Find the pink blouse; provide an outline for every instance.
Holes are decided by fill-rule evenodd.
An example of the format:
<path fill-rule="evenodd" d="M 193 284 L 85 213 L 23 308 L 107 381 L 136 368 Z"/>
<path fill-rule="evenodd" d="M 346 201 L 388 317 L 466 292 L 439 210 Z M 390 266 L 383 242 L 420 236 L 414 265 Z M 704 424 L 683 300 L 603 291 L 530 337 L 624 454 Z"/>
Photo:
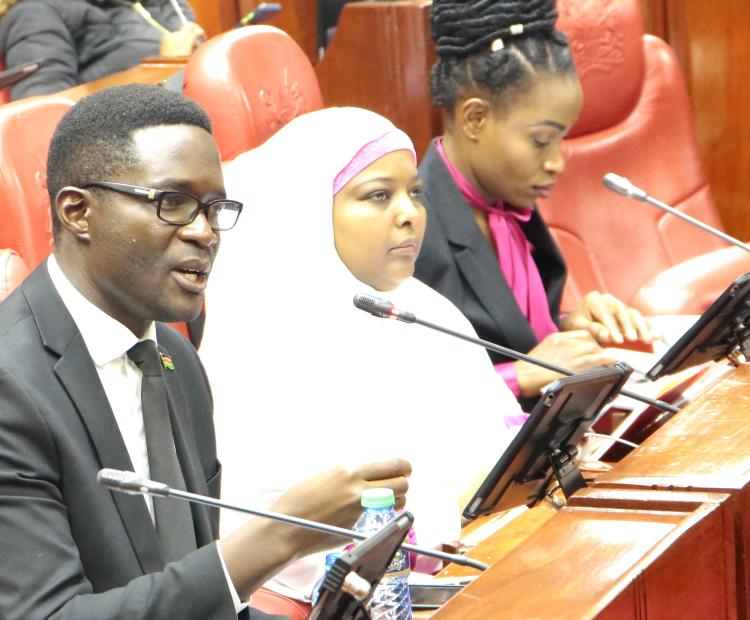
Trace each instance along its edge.
<path fill-rule="evenodd" d="M 442 145 L 442 137 L 436 141 L 436 149 L 468 204 L 487 213 L 490 232 L 497 253 L 499 266 L 507 282 L 522 313 L 526 316 L 533 331 L 539 341 L 551 333 L 556 332 L 557 328 L 551 316 L 545 290 L 537 267 L 532 256 L 532 246 L 521 229 L 521 223 L 528 222 L 533 212 L 533 208 L 520 208 L 504 205 L 502 200 L 490 205 L 479 190 L 448 160 Z M 520 394 L 514 363 L 505 361 L 494 366 L 516 396 Z"/>

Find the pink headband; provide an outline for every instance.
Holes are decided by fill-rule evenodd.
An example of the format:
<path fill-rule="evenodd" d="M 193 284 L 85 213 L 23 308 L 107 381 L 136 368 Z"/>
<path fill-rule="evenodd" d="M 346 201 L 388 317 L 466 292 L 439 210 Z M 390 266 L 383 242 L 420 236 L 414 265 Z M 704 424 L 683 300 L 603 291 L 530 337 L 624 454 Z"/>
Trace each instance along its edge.
<path fill-rule="evenodd" d="M 389 153 L 400 150 L 408 150 L 416 160 L 416 155 L 411 141 L 405 133 L 396 128 L 387 132 L 378 138 L 364 145 L 354 156 L 350 161 L 336 176 L 333 183 L 333 195 L 335 196 L 349 181 L 373 162 Z"/>

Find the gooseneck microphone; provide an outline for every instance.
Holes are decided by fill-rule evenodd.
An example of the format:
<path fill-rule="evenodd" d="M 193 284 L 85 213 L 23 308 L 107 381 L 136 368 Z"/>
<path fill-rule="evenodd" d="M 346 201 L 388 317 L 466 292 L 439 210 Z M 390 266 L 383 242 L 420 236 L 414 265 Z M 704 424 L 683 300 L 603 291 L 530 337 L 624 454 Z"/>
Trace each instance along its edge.
<path fill-rule="evenodd" d="M 145 478 L 131 471 L 103 468 L 97 474 L 97 481 L 110 490 L 134 495 L 138 494 L 151 495 L 159 497 L 171 497 L 209 506 L 229 509 L 335 535 L 352 540 L 365 540 L 369 537 L 354 531 L 280 513 L 235 505 L 214 498 L 172 488 L 165 484 Z M 448 553 L 404 543 L 400 547 L 411 552 L 482 570 L 489 568 L 487 564 L 464 556 Z"/>
<path fill-rule="evenodd" d="M 623 196 L 653 205 L 683 220 L 688 222 L 709 233 L 750 253 L 750 246 L 729 235 L 710 226 L 654 198 L 642 189 L 633 184 L 630 180 L 626 178 L 613 173 L 607 173 L 603 178 L 603 183 L 605 187 Z"/>
<path fill-rule="evenodd" d="M 474 344 L 514 359 L 520 360 L 567 376 L 576 375 L 573 371 L 485 340 L 464 334 L 419 318 L 412 313 L 399 310 L 390 302 L 372 295 L 356 294 L 353 299 L 354 306 L 379 318 L 390 318 L 409 323 L 415 323 Z M 665 411 L 676 413 L 681 409 L 663 401 L 656 400 L 625 390 L 619 390 L 622 395 Z"/>

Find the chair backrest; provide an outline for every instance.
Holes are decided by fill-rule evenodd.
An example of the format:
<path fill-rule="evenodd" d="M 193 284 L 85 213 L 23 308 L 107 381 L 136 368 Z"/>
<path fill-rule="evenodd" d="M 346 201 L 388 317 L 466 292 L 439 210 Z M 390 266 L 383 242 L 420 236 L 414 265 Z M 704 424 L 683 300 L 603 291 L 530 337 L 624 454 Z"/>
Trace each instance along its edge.
<path fill-rule="evenodd" d="M 305 53 L 285 32 L 270 26 L 249 26 L 227 32 L 211 39 L 197 49 L 190 58 L 185 70 L 184 93 L 197 102 L 208 112 L 213 124 L 213 132 L 223 161 L 232 159 L 241 153 L 262 143 L 285 124 L 300 114 L 321 108 L 323 103 L 316 75 Z"/>
<path fill-rule="evenodd" d="M 595 289 L 607 291 L 627 302 L 634 298 L 643 284 L 664 269 L 690 258 L 725 246 L 722 242 L 651 206 L 618 196 L 603 187 L 601 177 L 610 171 L 627 177 L 652 195 L 713 226 L 722 227 L 701 163 L 687 93 L 674 53 L 663 41 L 644 33 L 639 0 L 558 0 L 558 27 L 568 34 L 584 92 L 584 104 L 580 118 L 564 143 L 567 166 L 550 198 L 538 201 L 541 211 L 558 241 L 572 273 L 563 306 L 570 307 L 580 295 Z"/>
<path fill-rule="evenodd" d="M 23 280 L 28 275 L 29 270 L 21 257 L 14 250 L 8 249 L 0 249 L 0 302 L 6 298 Z"/>
<path fill-rule="evenodd" d="M 58 122 L 74 102 L 59 96 L 39 96 L 24 99 L 0 106 L 0 247 L 15 251 L 16 257 L 10 256 L 6 260 L 22 259 L 23 269 L 17 265 L 12 274 L 21 278 L 12 280 L 14 287 L 51 252 L 54 246 L 50 212 L 50 204 L 46 180 L 46 163 L 51 140 Z M 193 336 L 189 327 L 183 323 L 176 323 L 171 325 L 195 344 L 199 345 L 199 331 Z M 0 284 L 0 299 L 3 298 L 2 282 Z"/>
<path fill-rule="evenodd" d="M 289 620 L 304 620 L 309 616 L 311 609 L 309 604 L 286 597 L 271 590 L 264 588 L 260 588 L 253 594 L 251 604 L 252 607 L 268 614 L 283 616 L 289 618 Z"/>
<path fill-rule="evenodd" d="M 73 104 L 70 100 L 57 96 L 41 96 L 27 98 L 0 106 L 0 223 L 0 247 L 13 249 L 22 257 L 29 268 L 34 269 L 50 252 L 53 246 L 49 200 L 46 182 L 46 162 L 51 138 L 60 119 Z"/>

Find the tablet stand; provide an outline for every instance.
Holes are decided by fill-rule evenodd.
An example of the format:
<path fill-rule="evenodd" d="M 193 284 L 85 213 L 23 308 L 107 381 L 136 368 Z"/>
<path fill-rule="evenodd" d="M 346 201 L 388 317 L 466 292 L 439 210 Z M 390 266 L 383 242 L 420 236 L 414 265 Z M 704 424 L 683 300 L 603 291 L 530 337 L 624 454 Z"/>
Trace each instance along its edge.
<path fill-rule="evenodd" d="M 406 511 L 391 521 L 378 532 L 368 538 L 357 547 L 337 558 L 327 573 L 321 586 L 319 599 L 308 620 L 371 620 L 366 605 L 396 552 L 402 543 L 413 522 L 413 516 Z"/>

